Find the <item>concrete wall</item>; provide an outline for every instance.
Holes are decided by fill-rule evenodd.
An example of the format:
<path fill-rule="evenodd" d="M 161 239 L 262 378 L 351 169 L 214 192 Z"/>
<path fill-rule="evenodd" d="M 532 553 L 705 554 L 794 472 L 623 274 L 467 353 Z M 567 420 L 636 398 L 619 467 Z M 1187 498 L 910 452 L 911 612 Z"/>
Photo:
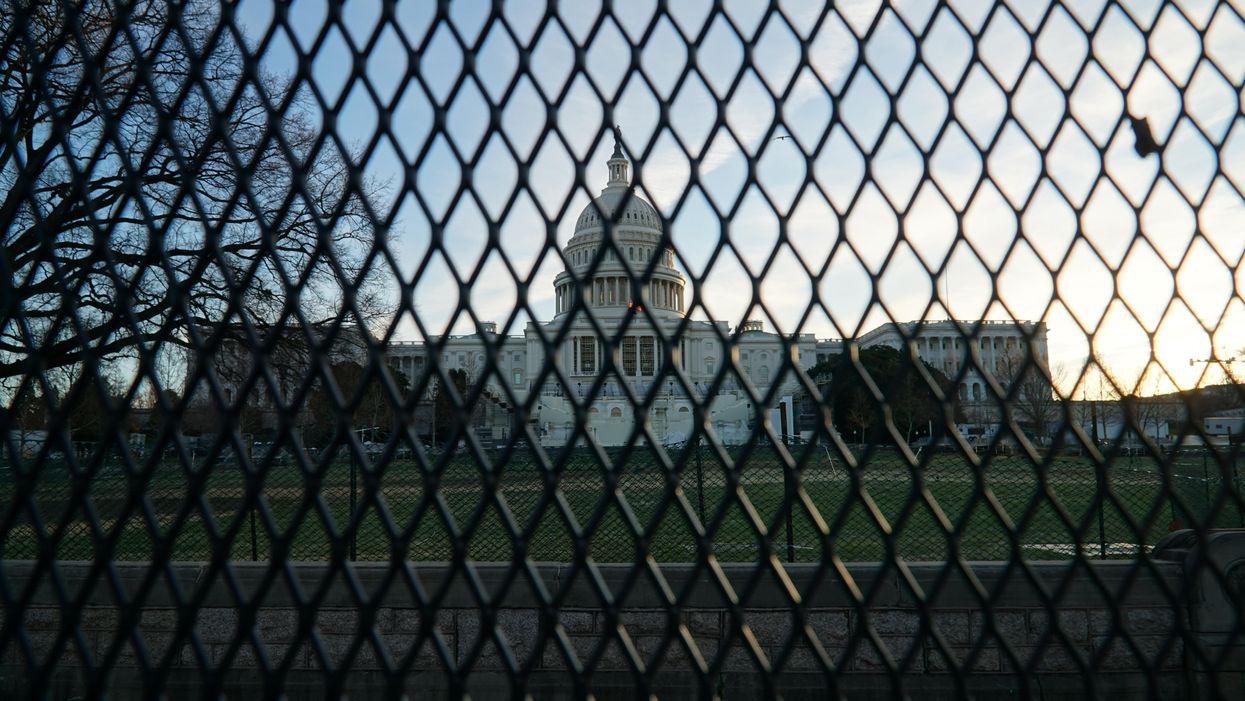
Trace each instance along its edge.
<path fill-rule="evenodd" d="M 416 697 L 524 692 L 542 696 L 631 696 L 647 687 L 665 697 L 713 693 L 742 698 L 775 692 L 820 699 L 837 690 L 852 698 L 888 698 L 897 692 L 928 698 L 972 691 L 1051 698 L 1096 696 L 1177 698 L 1230 697 L 1241 690 L 1240 582 L 1245 581 L 1245 533 L 1222 533 L 1204 550 L 1187 534 L 1144 562 L 1031 563 L 1010 569 L 1000 563 L 971 563 L 969 572 L 931 562 L 898 569 L 867 563 L 821 574 L 808 565 L 786 567 L 787 583 L 767 569 L 756 579 L 751 567 L 724 566 L 720 578 L 687 566 L 662 566 L 660 588 L 649 570 L 600 565 L 595 585 L 583 571 L 556 564 L 515 571 L 504 565 L 476 565 L 473 587 L 462 573 L 443 565 L 357 565 L 351 577 L 319 563 L 281 568 L 236 564 L 229 580 L 203 565 L 185 564 L 154 574 L 142 566 L 116 565 L 116 585 L 92 576 L 86 563 L 60 565 L 61 594 L 44 575 L 33 579 L 32 563 L 4 562 L 6 598 L 30 603 L 9 606 L 0 643 L 5 693 L 28 696 L 33 679 L 51 679 L 61 699 L 108 687 L 122 697 L 150 691 L 153 678 L 140 670 L 149 663 L 172 698 L 222 691 L 232 699 L 280 687 L 293 698 L 319 698 L 342 691 L 376 693 L 404 690 Z M 478 595 L 497 601 L 496 620 L 481 619 Z M 601 609 L 604 597 L 620 602 L 624 612 L 616 621 Z M 472 670 L 467 688 L 455 688 L 449 669 Z M 80 617 L 56 602 L 64 596 L 83 601 Z M 572 668 L 591 670 L 586 687 L 576 687 Z M 143 603 L 140 608 L 116 605 L 118 592 Z M 302 616 L 297 601 L 315 602 L 318 614 Z M 420 606 L 411 586 L 416 582 L 432 605 Z M 777 686 L 770 688 L 763 669 L 771 669 Z M 740 616 L 733 615 L 730 600 L 741 601 Z M 24 639 L 11 623 L 22 618 Z M 1229 574 L 1218 578 L 1206 562 Z M 1214 658 L 1216 675 L 1203 672 Z M 662 653 L 668 633 L 676 638 Z"/>

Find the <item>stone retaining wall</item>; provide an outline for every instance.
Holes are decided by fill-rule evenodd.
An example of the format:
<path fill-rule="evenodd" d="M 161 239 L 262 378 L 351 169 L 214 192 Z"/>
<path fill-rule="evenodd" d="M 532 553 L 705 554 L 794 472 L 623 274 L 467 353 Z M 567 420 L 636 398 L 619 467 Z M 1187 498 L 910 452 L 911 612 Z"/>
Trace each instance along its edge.
<path fill-rule="evenodd" d="M 445 565 L 355 565 L 353 584 L 323 565 L 301 565 L 274 572 L 263 564 L 234 565 L 232 586 L 204 565 L 182 564 L 168 570 L 190 606 L 178 607 L 171 582 L 140 565 L 117 566 L 118 585 L 127 597 L 142 598 L 141 619 L 132 622 L 123 612 L 141 610 L 118 605 L 112 584 L 91 578 L 89 564 L 62 563 L 64 591 L 83 598 L 79 617 L 55 603 L 60 598 L 44 575 L 24 608 L 11 607 L 0 640 L 5 691 L 27 690 L 32 677 L 53 678 L 66 698 L 103 683 L 123 696 L 148 690 L 154 675 L 175 694 L 206 690 L 249 694 L 277 684 L 292 697 L 319 698 L 336 689 L 371 693 L 401 688 L 418 696 L 528 692 L 538 696 L 654 692 L 666 696 L 699 695 L 707 691 L 741 697 L 773 692 L 821 698 L 833 689 L 852 697 L 890 697 L 897 691 L 924 697 L 968 691 L 1028 693 L 1045 699 L 1100 695 L 1187 698 L 1223 695 L 1240 688 L 1239 636 L 1218 639 L 1230 652 L 1213 675 L 1204 673 L 1202 632 L 1241 618 L 1233 591 L 1223 597 L 1231 611 L 1210 612 L 1202 579 L 1189 577 L 1188 549 L 1170 548 L 1142 562 L 1030 563 L 1023 569 L 999 563 L 971 563 L 972 577 L 938 563 L 912 565 L 904 572 L 874 564 L 850 566 L 846 576 L 819 575 L 814 566 L 788 566 L 789 586 L 772 573 L 754 581 L 751 567 L 725 567 L 722 581 L 686 566 L 662 566 L 663 585 L 656 587 L 650 571 L 601 565 L 598 582 L 624 610 L 618 620 L 605 613 L 601 593 L 580 570 L 553 564 L 515 573 L 508 565 L 477 565 L 477 584 L 497 602 L 496 620 L 485 620 L 463 574 Z M 3 573 L 12 597 L 36 574 L 32 563 L 5 562 Z M 441 597 L 436 614 L 423 615 L 408 583 L 417 579 L 427 596 Z M 572 667 L 590 670 L 587 687 L 575 687 Z M 456 688 L 454 669 L 471 670 L 467 688 Z M 302 615 L 298 601 L 316 601 L 315 614 Z M 558 604 L 543 607 L 537 589 L 550 593 Z M 1240 546 L 1240 533 L 1219 543 Z M 669 606 L 668 592 L 679 597 L 680 607 Z"/>

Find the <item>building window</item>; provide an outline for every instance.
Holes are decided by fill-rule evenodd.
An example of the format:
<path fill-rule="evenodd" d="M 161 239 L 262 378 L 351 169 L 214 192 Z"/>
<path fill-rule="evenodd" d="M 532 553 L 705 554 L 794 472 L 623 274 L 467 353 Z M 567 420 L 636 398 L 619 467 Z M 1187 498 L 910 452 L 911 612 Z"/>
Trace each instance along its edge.
<path fill-rule="evenodd" d="M 622 349 L 622 358 L 623 374 L 626 376 L 635 376 L 637 373 L 636 354 L 637 344 L 635 336 L 627 336 L 623 338 Z"/>
<path fill-rule="evenodd" d="M 522 372 L 519 370 L 514 370 L 513 375 L 513 384 L 516 386 L 522 386 Z"/>
<path fill-rule="evenodd" d="M 596 349 L 595 338 L 591 336 L 584 336 L 578 338 L 578 371 L 582 374 L 593 374 L 597 371 L 596 356 Z"/>
<path fill-rule="evenodd" d="M 650 337 L 641 337 L 639 340 L 639 356 L 640 374 L 643 376 L 650 376 L 655 374 L 655 349 L 654 338 Z"/>
<path fill-rule="evenodd" d="M 770 369 L 766 366 L 762 366 L 759 370 L 758 377 L 760 383 L 764 384 L 768 384 L 770 380 Z"/>
<path fill-rule="evenodd" d="M 622 414 L 621 408 L 617 407 L 613 407 L 610 412 L 610 416 L 613 418 L 620 418 Z"/>

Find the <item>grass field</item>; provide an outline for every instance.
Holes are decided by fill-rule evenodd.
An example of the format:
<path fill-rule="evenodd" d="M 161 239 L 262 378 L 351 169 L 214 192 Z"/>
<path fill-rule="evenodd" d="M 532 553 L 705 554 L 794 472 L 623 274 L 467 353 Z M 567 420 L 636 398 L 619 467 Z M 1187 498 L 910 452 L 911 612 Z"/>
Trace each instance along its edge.
<path fill-rule="evenodd" d="M 623 463 L 605 468 L 589 453 L 570 454 L 561 468 L 549 471 L 529 453 L 499 460 L 485 472 L 467 455 L 447 455 L 427 473 L 413 459 L 355 469 L 354 503 L 360 516 L 351 528 L 351 466 L 348 460 L 327 461 L 312 474 L 291 463 L 268 468 L 263 474 L 260 507 L 249 505 L 247 474 L 236 464 L 198 465 L 188 471 L 175 461 L 159 464 L 141 479 L 107 463 L 93 477 L 79 476 L 62 466 L 44 466 L 23 479 L 21 470 L 6 470 L 0 487 L 3 509 L 1 556 L 32 559 L 52 549 L 60 559 L 148 560 L 161 545 L 179 560 L 209 560 L 219 548 L 244 561 L 286 552 L 293 561 L 355 556 L 360 560 L 447 560 L 462 552 L 477 560 L 505 561 L 524 556 L 541 562 L 574 559 L 577 541 L 599 562 L 632 562 L 643 550 L 661 563 L 697 559 L 697 529 L 703 524 L 716 557 L 725 561 L 755 561 L 764 550 L 766 532 L 779 558 L 811 562 L 834 555 L 846 560 L 875 560 L 897 555 L 909 560 L 1006 559 L 1018 551 L 1028 559 L 1066 559 L 1080 546 L 1088 556 L 1128 557 L 1151 545 L 1172 528 L 1196 524 L 1243 526 L 1237 465 L 1200 454 L 1180 456 L 1166 468 L 1149 457 L 1119 457 L 1101 474 L 1087 458 L 1056 457 L 1037 467 L 1024 457 L 994 457 L 979 468 L 959 454 L 935 454 L 912 468 L 895 452 L 877 452 L 853 470 L 821 448 L 811 447 L 799 475 L 788 546 L 784 472 L 772 449 L 758 449 L 729 468 L 708 449 L 672 456 L 677 470 L 667 471 L 653 453 L 636 453 Z M 487 499 L 489 480 L 495 480 L 497 499 Z"/>

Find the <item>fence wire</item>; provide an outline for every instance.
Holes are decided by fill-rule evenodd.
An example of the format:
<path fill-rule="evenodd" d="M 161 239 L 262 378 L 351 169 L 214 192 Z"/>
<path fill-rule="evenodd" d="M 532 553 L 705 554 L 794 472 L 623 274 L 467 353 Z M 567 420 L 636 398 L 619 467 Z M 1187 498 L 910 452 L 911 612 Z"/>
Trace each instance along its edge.
<path fill-rule="evenodd" d="M 218 3 L 211 0 L 4 0 L 0 14 L 0 224 L 4 239 L 0 320 L 0 598 L 6 606 L 0 657 L 24 696 L 225 693 L 224 679 L 178 692 L 177 670 L 262 671 L 258 689 L 275 698 L 305 665 L 337 696 L 349 688 L 352 669 L 375 668 L 386 696 L 409 691 L 407 676 L 430 673 L 447 695 L 465 694 L 491 663 L 506 676 L 496 693 L 539 693 L 541 673 L 557 669 L 573 696 L 593 692 L 616 644 L 633 692 L 653 691 L 662 665 L 688 667 L 694 696 L 731 695 L 723 676 L 748 656 L 761 694 L 778 694 L 801 663 L 834 695 L 905 695 L 905 674 L 945 672 L 960 696 L 988 669 L 1030 689 L 1053 670 L 1076 673 L 1088 695 L 1101 694 L 1099 671 L 1137 668 L 1143 696 L 1166 697 L 1165 660 L 1199 670 L 1177 688 L 1231 697 L 1220 681 L 1245 630 L 1239 605 L 1212 646 L 1180 614 L 1195 584 L 1172 588 L 1154 547 L 1175 531 L 1207 544 L 1216 530 L 1245 528 L 1242 257 L 1245 253 L 1245 11 L 1236 2 L 654 3 L 559 6 L 516 3 Z M 1072 581 L 1089 581 L 1106 598 L 1102 647 L 1078 655 L 1065 627 L 1010 648 L 1007 604 L 974 576 L 985 562 L 1005 581 L 1033 582 L 1038 613 L 1066 621 Z M 277 644 L 265 643 L 264 592 L 293 582 L 303 562 L 348 582 L 344 605 L 313 586 L 291 595 L 296 615 Z M 970 579 L 979 619 L 958 642 L 912 573 L 926 563 L 944 578 Z M 1107 561 L 1122 567 L 1124 588 L 1153 586 L 1169 622 L 1141 635 L 1094 568 Z M 852 578 L 858 562 L 899 574 L 917 643 L 896 648 L 882 585 Z M 721 644 L 699 648 L 690 590 L 670 589 L 662 573 L 680 571 L 713 587 Z M 843 580 L 843 627 L 819 629 L 792 575 Z M 795 628 L 783 643 L 766 642 L 747 597 L 772 578 Z M 374 566 L 422 620 L 406 632 L 356 579 Z M 567 612 L 571 586 L 595 597 L 597 643 L 583 650 Z M 633 582 L 653 580 L 661 596 L 652 628 L 624 620 Z M 236 630 L 218 638 L 201 623 L 214 585 L 234 596 Z M 538 634 L 504 634 L 512 588 L 541 610 Z M 437 621 L 469 608 L 498 658 Z M 1225 564 L 1204 553 L 1184 581 L 1234 582 Z M 342 657 L 329 640 L 343 605 L 356 632 Z M 157 598 L 176 620 L 158 635 L 142 627 Z M 458 593 L 432 587 L 417 573 L 436 562 Z M 201 581 L 177 586 L 176 566 L 204 562 Z M 1069 565 L 1055 586 L 1038 584 L 1045 561 Z M 242 594 L 246 562 L 258 568 L 259 596 Z M 500 594 L 481 577 L 492 562 L 507 572 Z M 630 572 L 622 594 L 605 583 L 613 565 Z M 885 679 L 851 687 L 850 674 L 868 669 Z M 556 587 L 539 578 L 545 562 L 562 567 Z"/>

